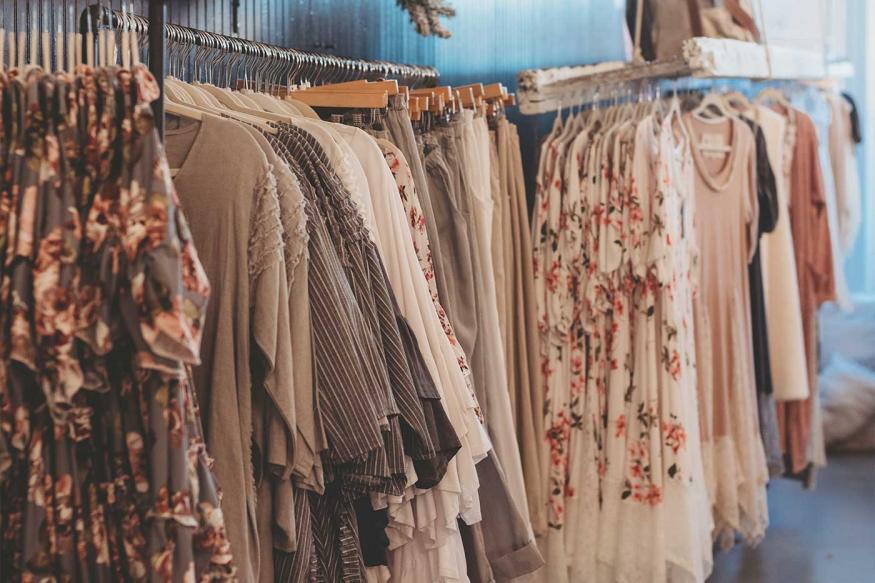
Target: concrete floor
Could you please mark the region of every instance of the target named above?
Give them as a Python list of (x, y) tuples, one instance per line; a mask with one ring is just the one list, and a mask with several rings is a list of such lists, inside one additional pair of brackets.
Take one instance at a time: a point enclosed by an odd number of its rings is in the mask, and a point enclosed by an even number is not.
[(755, 549), (737, 547), (729, 553), (716, 553), (714, 573), (707, 583), (875, 583), (875, 454), (831, 455), (828, 467), (818, 474), (817, 489), (805, 492), (797, 482), (786, 480), (774, 480), (769, 490), (770, 525), (765, 540)]

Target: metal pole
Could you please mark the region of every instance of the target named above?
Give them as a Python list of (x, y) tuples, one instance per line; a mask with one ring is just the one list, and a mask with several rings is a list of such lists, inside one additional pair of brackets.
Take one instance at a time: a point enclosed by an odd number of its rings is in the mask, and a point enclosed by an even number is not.
[(163, 105), (164, 93), (164, 81), (166, 66), (166, 47), (164, 31), (164, 27), (166, 20), (166, 0), (149, 0), (149, 67), (158, 84), (162, 96), (152, 104), (157, 129), (162, 139), (164, 135), (164, 109)]

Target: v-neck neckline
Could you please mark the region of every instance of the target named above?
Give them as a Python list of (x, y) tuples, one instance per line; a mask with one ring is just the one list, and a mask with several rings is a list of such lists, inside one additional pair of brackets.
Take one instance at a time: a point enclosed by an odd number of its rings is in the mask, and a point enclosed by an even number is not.
[(165, 128), (165, 134), (168, 139), (174, 136), (180, 136), (195, 133), (192, 143), (178, 167), (173, 177), (175, 183), (189, 174), (188, 170), (191, 165), (192, 160), (196, 160), (206, 140), (204, 138), (212, 128), (211, 127), (214, 122), (220, 119), (212, 115), (204, 115), (202, 119), (197, 122), (178, 128)]

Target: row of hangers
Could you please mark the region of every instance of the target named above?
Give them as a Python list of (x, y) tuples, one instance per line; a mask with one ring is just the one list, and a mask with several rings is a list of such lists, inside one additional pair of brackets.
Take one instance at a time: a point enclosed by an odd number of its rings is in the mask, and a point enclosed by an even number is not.
[(414, 90), (412, 94), (413, 104), (411, 108), (411, 116), (418, 112), (429, 112), (436, 115), (451, 114), (464, 109), (471, 109), (479, 111), (482, 115), (493, 116), (505, 111), (509, 107), (516, 106), (516, 97), (514, 93), (509, 93), (506, 87), (500, 83), (484, 84), (480, 82), (456, 87), (446, 86)]
[(517, 103), (515, 97), (500, 83), (486, 84), (478, 83), (457, 87), (445, 86), (418, 88), (421, 83), (435, 81), (437, 73), (433, 68), (374, 61), (347, 59), (284, 48), (175, 25), (167, 25), (168, 71), (171, 76), (225, 88), (248, 89), (282, 98), (289, 96), (312, 107), (326, 108), (379, 110), (388, 107), (389, 99), (402, 93), (408, 101), (411, 118), (417, 121), (428, 115), (439, 117), (452, 114), (464, 108), (475, 109), (492, 116)]
[[(168, 71), (171, 76), (222, 87), (245, 88), (283, 98), (288, 95), (312, 107), (377, 110), (386, 108), (391, 97), (402, 94), (407, 98), (411, 117), (415, 122), (426, 116), (440, 117), (450, 115), (464, 108), (479, 110), (488, 115), (495, 115), (516, 104), (516, 98), (500, 83), (486, 84), (478, 83), (455, 88), (448, 86), (419, 88), (420, 85), (435, 83), (438, 71), (430, 67), (346, 58), (281, 47), (172, 24), (165, 24), (168, 53)], [(98, 20), (102, 26), (136, 30), (142, 38), (148, 31), (148, 20), (138, 17), (133, 21), (119, 10), (105, 10)]]
[(417, 88), (420, 84), (430, 84), (437, 81), (437, 71), (431, 67), (401, 65), (389, 62), (342, 58), (275, 46), (169, 24), (168, 38), (172, 74), (182, 78), (192, 78), (226, 87), (236, 78), (235, 87), (251, 89), (280, 96), (294, 94), (296, 99), (314, 107), (349, 109), (381, 109), (387, 107), (389, 98), (402, 93), (407, 98), (412, 119), (419, 120), (424, 115), (439, 116), (450, 115), (464, 108), (481, 110), (487, 114), (496, 114), (517, 103), (515, 96), (499, 83), (485, 85), (480, 83), (453, 88), (449, 86)]
[[(497, 115), (517, 102), (501, 83), (418, 88), (423, 84), (436, 82), (437, 72), (434, 68), (346, 58), (281, 47), (166, 23), (164, 29), (168, 53), (168, 72), (170, 76), (222, 87), (246, 88), (280, 97), (289, 95), (311, 107), (378, 110), (386, 108), (391, 97), (402, 94), (407, 98), (411, 117), (414, 121), (447, 117), (465, 108), (477, 110), (486, 115)], [(148, 50), (149, 20), (134, 13), (133, 3), (123, 3), (120, 10), (97, 4), (90, 6), (81, 17), (75, 13), (75, 3), (47, 0), (18, 3), (13, 28), (7, 35), (6, 3), (0, 3), (0, 64), (10, 67), (40, 66), (45, 70), (64, 70), (71, 72), (78, 66), (137, 65)]]
[[(710, 123), (718, 123), (747, 111), (755, 104), (774, 104), (790, 109), (793, 108), (786, 94), (793, 84), (784, 83), (781, 87), (773, 83), (758, 86), (751, 82), (721, 80), (716, 83), (695, 79), (675, 80), (654, 79), (633, 83), (629, 82), (605, 87), (601, 86), (590, 87), (587, 91), (574, 95), (575, 103), (566, 122), (566, 131), (570, 131), (582, 124), (584, 117), (577, 114), (577, 110), (582, 112), (595, 111), (597, 116), (587, 116), (587, 120), (600, 119), (604, 123), (617, 123), (630, 119), (639, 119), (650, 112), (660, 116), (683, 111), (690, 112), (695, 118)], [(731, 150), (730, 146), (713, 142), (704, 142), (696, 145), (700, 150), (715, 153), (725, 153)], [(562, 121), (562, 106), (557, 111), (557, 122)], [(679, 131), (685, 131), (680, 123)]]
[[(306, 87), (269, 86), (261, 88), (262, 91), (281, 98), (291, 97), (312, 107), (322, 108), (378, 110), (387, 108), (391, 97), (402, 95), (406, 98), (411, 119), (418, 122), (425, 117), (438, 118), (450, 116), (464, 109), (477, 110), (481, 115), (495, 116), (516, 104), (515, 95), (508, 93), (507, 88), (499, 83), (487, 84), (477, 83), (454, 87), (448, 85), (426, 88), (417, 88), (401, 84), (395, 79), (373, 81), (365, 79), (359, 79)], [(257, 84), (248, 83), (244, 78), (236, 81), (236, 89), (258, 89)]]
[[(356, 79), (369, 79), (396, 78), (411, 86), (435, 81), (439, 72), (432, 67), (350, 58), (278, 46), (168, 23), (163, 26), (167, 44), (176, 46), (170, 56), (177, 75), (182, 71), (196, 78), (208, 78), (211, 82), (229, 85), (232, 79), (241, 78), (261, 89), (276, 85), (291, 85), (310, 86)], [(125, 16), (118, 10), (105, 10), (100, 16), (100, 25), (112, 28), (124, 27)], [(141, 33), (148, 32), (148, 19), (137, 18), (142, 24)]]
[(128, 67), (139, 62), (143, 47), (141, 41), (142, 24), (133, 13), (133, 3), (123, 3), (121, 11), (124, 15), (125, 25), (118, 29), (118, 34), (105, 29), (99, 30), (94, 26), (91, 18), (81, 17), (86, 26), (85, 34), (81, 33), (79, 28), (80, 16), (76, 11), (77, 2), (61, 0), (25, 1), (13, 2), (12, 17), (8, 14), (6, 2), (0, 2), (0, 67), (23, 69), (28, 66), (38, 66), (47, 71), (64, 71), (71, 72), (78, 66), (84, 64), (93, 65), (121, 64)]

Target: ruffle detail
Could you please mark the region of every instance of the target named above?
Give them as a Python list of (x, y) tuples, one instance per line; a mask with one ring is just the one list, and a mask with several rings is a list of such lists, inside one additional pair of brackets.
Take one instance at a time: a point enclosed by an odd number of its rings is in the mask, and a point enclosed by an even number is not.
[(250, 235), (248, 245), (249, 271), (250, 282), (254, 282), (262, 273), (279, 262), (284, 261), (283, 254), (283, 227), (280, 217), (280, 207), (277, 191), (277, 182), (272, 166), (268, 165), (261, 174), (254, 193), (254, 209), (251, 220)]
[(307, 229), (307, 201), (302, 193), (300, 185), (295, 176), (290, 171), (286, 174), (282, 173), (278, 174), (278, 192), (281, 197), (280, 202), (280, 219), (282, 224), (283, 252), (286, 269), (288, 289), (292, 289), (295, 271), (300, 263), (309, 257), (309, 235)]

